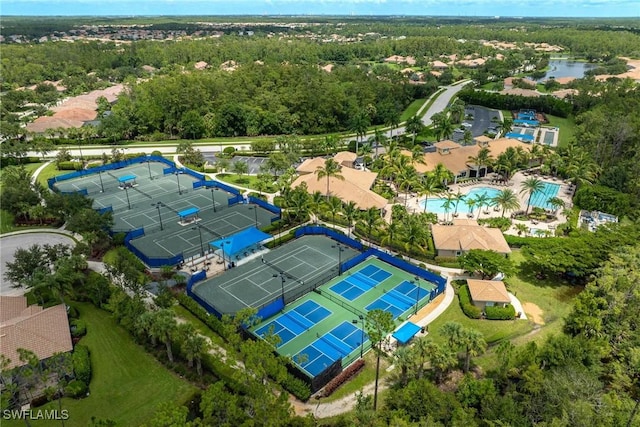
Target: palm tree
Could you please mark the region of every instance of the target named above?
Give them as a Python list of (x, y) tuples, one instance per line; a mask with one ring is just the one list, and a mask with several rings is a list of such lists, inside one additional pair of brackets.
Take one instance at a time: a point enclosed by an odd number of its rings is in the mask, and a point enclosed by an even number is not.
[(372, 234), (373, 228), (377, 226), (380, 223), (381, 219), (380, 211), (376, 208), (373, 207), (365, 210), (361, 219), (367, 228), (368, 230), (368, 237), (370, 242), (372, 242)]
[(487, 193), (480, 193), (475, 196), (476, 205), (478, 209), (478, 213), (477, 218), (478, 220), (484, 206), (488, 206), (491, 199), (490, 198)]
[(338, 139), (335, 135), (327, 135), (321, 143), (322, 148), (324, 149), (327, 156), (332, 152), (336, 150), (337, 149)]
[(441, 196), (445, 199), (442, 205), (445, 211), (445, 222), (448, 221), (448, 215), (451, 208), (454, 203), (455, 196), (453, 194), (449, 193), (445, 193)]
[(359, 210), (357, 206), (354, 201), (350, 201), (343, 205), (343, 211), (344, 215), (347, 220), (348, 224), (348, 235), (351, 236), (351, 228), (354, 221), (357, 217), (359, 213)]
[(501, 136), (503, 136), (510, 132), (512, 130), (513, 122), (511, 119), (505, 117), (499, 124), (499, 125), (501, 132)]
[(411, 159), (412, 163), (414, 163), (425, 164), (423, 148), (419, 145), (415, 145), (412, 149), (411, 152)]
[(438, 163), (435, 168), (431, 171), (430, 176), (439, 184), (437, 185), (442, 185), (446, 186), (448, 182), (452, 181), (455, 177), (454, 174), (441, 163)]
[(310, 211), (317, 217), (319, 214), (321, 210), (321, 208), (325, 200), (326, 200), (323, 194), (319, 191), (315, 191), (310, 197), (308, 202)]
[(544, 188), (544, 182), (534, 177), (532, 177), (527, 179), (521, 183), (521, 189), (520, 194), (525, 193), (529, 193), (528, 201), (527, 202), (527, 206), (525, 214), (528, 214), (532, 196), (537, 192), (541, 192)]
[(477, 167), (478, 174), (478, 178), (485, 175), (481, 173), (482, 168), (485, 167), (485, 174), (486, 172), (486, 167), (491, 163), (493, 159), (491, 156), (490, 151), (487, 147), (481, 148), (476, 156), (469, 156), (467, 160)]
[(201, 363), (202, 355), (206, 353), (209, 347), (209, 343), (206, 338), (199, 334), (191, 323), (184, 323), (179, 326), (179, 335), (181, 338), (181, 347), (188, 362), (188, 366), (192, 369), (195, 359), (196, 365), (196, 370), (198, 375), (202, 376), (202, 368)]
[(153, 319), (149, 331), (149, 335), (161, 341), (166, 345), (167, 355), (170, 362), (173, 363), (174, 360), (171, 346), (173, 335), (174, 337), (177, 324), (173, 312), (167, 309), (163, 309), (158, 311), (154, 312)]
[(563, 209), (565, 206), (565, 202), (561, 199), (557, 197), (552, 197), (547, 200), (548, 204), (554, 207), (554, 212), (556, 212), (556, 214), (559, 209)]
[(446, 113), (442, 112), (441, 113), (437, 113), (432, 116), (432, 120), (435, 134), (438, 141), (442, 139), (448, 139), (453, 133), (454, 129), (454, 125), (450, 117)]
[(419, 194), (425, 196), (424, 207), (424, 212), (428, 211), (427, 210), (427, 199), (432, 195), (438, 194), (440, 191), (437, 181), (430, 176), (426, 176), (422, 181), (422, 185), (419, 188)]
[(487, 344), (483, 337), (483, 334), (475, 329), (464, 328), (460, 336), (460, 345), (465, 351), (464, 373), (468, 372), (470, 363), (471, 356), (476, 356), (481, 354), (487, 349)]
[(425, 252), (425, 248), (428, 244), (427, 240), (429, 237), (427, 230), (420, 222), (417, 216), (411, 215), (407, 215), (405, 218), (403, 230), (403, 238), (405, 249), (408, 252), (415, 248), (421, 252)]
[(525, 224), (521, 223), (517, 223), (515, 226), (518, 236), (521, 236), (522, 234), (526, 234), (525, 235), (529, 232), (529, 227)]
[(332, 196), (327, 200), (326, 205), (329, 212), (332, 216), (332, 220), (334, 228), (336, 227), (335, 221), (336, 215), (341, 212), (342, 208), (342, 203), (340, 199), (336, 197)]
[(465, 199), (466, 195), (462, 194), (459, 189), (453, 196), (454, 198), (454, 217), (457, 217), (458, 213), (458, 209), (459, 203)]
[(465, 203), (469, 209), (469, 213), (473, 216), (473, 212), (476, 205), (476, 200), (472, 198), (465, 200)]
[(413, 135), (412, 142), (415, 145), (415, 140), (417, 135), (424, 129), (424, 125), (420, 117), (414, 115), (407, 120), (405, 124), (405, 130)]
[(464, 117), (465, 105), (463, 101), (457, 98), (448, 108), (450, 113), (451, 118), (453, 122), (458, 124), (461, 123)]
[(398, 179), (397, 187), (405, 193), (404, 204), (405, 208), (407, 206), (408, 196), (411, 189), (416, 185), (418, 181), (417, 174), (414, 168), (409, 168), (401, 170), (397, 175)]
[(326, 194), (327, 200), (329, 200), (330, 194), (330, 178), (335, 178), (340, 180), (344, 180), (344, 177), (340, 173), (341, 167), (335, 160), (331, 159), (326, 159), (324, 166), (325, 167), (319, 166), (315, 172), (318, 180), (326, 177), (327, 181), (327, 190)]
[(492, 200), (494, 204), (502, 209), (502, 216), (503, 218), (506, 210), (516, 210), (520, 208), (520, 204), (517, 195), (510, 189), (504, 189), (497, 194)]

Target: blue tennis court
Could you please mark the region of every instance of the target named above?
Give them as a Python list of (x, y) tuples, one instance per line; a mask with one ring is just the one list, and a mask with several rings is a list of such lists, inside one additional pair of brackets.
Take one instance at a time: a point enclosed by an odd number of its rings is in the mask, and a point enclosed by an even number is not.
[(374, 265), (369, 265), (361, 270), (354, 273), (330, 287), (330, 290), (350, 301), (353, 301), (371, 289), (375, 288), (381, 282), (392, 276), (392, 274)]
[(366, 307), (367, 311), (378, 309), (392, 313), (394, 319), (398, 318), (402, 314), (415, 305), (415, 301), (406, 295), (398, 291), (394, 288), (381, 296)]
[(270, 334), (279, 336), (281, 340), (278, 346), (283, 345), (299, 335), (303, 333), (330, 315), (331, 311), (313, 301), (307, 301), (289, 311), (283, 313), (270, 322), (266, 324), (256, 331), (257, 335), (263, 337)]
[(418, 301), (425, 297), (430, 295), (430, 290), (415, 285), (415, 284), (408, 281), (404, 281), (392, 289), (410, 298), (414, 301)]
[(317, 338), (314, 342), (306, 347), (294, 356), (293, 360), (309, 373), (315, 377), (336, 361), (350, 354), (362, 344), (368, 340), (367, 335), (359, 328), (350, 323), (345, 321), (326, 334)]

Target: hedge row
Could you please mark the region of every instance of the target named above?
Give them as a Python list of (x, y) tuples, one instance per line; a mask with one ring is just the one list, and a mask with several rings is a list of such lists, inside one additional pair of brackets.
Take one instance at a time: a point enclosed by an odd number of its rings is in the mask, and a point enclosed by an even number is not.
[[(209, 327), (213, 331), (228, 341), (227, 332), (223, 324), (216, 316), (208, 314), (195, 300), (184, 294), (177, 294), (176, 297), (180, 304)], [(296, 396), (299, 399), (305, 401), (309, 399), (311, 392), (309, 385), (303, 381), (295, 377), (289, 373), (280, 383), (284, 389)], [(239, 389), (240, 385), (236, 384), (232, 386), (227, 380), (233, 372), (226, 372), (226, 367), (220, 367), (213, 361), (205, 362), (203, 359), (203, 364), (210, 369), (213, 374), (224, 380), (231, 387), (243, 392), (247, 392), (245, 388)]]
[(64, 389), (64, 394), (69, 397), (78, 398), (86, 396), (88, 390), (88, 386), (82, 381), (76, 379), (71, 381)]
[(322, 395), (325, 397), (329, 396), (343, 384), (359, 373), (364, 367), (365, 363), (364, 359), (359, 359), (353, 363), (337, 376), (334, 378), (324, 387)]
[(214, 332), (226, 340), (226, 331), (223, 324), (215, 315), (211, 315), (197, 302), (186, 294), (178, 293), (176, 297), (179, 303), (185, 308), (209, 327)]
[(87, 330), (86, 328), (86, 324), (83, 320), (79, 319), (75, 319), (71, 321), (71, 332), (72, 336), (78, 338), (83, 336), (86, 335)]
[(77, 380), (81, 381), (88, 386), (90, 382), (91, 378), (91, 365), (88, 347), (80, 344), (77, 344), (74, 349), (72, 356), (73, 369)]
[(57, 165), (57, 169), (60, 170), (76, 170), (74, 171), (82, 170), (83, 166), (82, 162), (62, 161), (64, 162), (58, 162)]
[(492, 320), (513, 320), (515, 317), (515, 309), (510, 303), (505, 307), (491, 306), (485, 307), (486, 318)]
[(482, 314), (481, 310), (477, 307), (472, 304), (471, 299), (470, 293), (467, 285), (465, 284), (458, 289), (458, 293), (459, 301), (461, 308), (465, 315), (473, 319), (477, 319), (481, 318)]

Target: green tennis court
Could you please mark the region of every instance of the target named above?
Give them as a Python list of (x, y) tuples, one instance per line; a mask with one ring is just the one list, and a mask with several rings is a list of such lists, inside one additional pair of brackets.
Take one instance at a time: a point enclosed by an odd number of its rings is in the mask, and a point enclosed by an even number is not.
[(364, 319), (368, 311), (379, 309), (391, 312), (398, 325), (420, 307), (428, 303), (435, 295), (436, 284), (421, 279), (417, 279), (406, 271), (390, 265), (376, 258), (369, 258), (340, 275), (335, 277), (285, 308), (280, 314), (265, 320), (251, 329), (254, 334), (263, 338), (270, 335), (277, 336), (277, 351), (281, 354), (289, 357), (305, 372), (312, 378), (318, 375), (338, 360), (342, 360), (343, 367), (347, 366), (351, 361), (371, 345), (365, 332)]
[(192, 289), (193, 293), (210, 305), (220, 314), (233, 314), (244, 308), (250, 307), (259, 308), (285, 296), (285, 301), (292, 301), (338, 274), (338, 262), (353, 258), (359, 252), (351, 248), (337, 247), (335, 241), (325, 236), (304, 236), (270, 251), (264, 255), (264, 263), (260, 258), (226, 271), (223, 275), (195, 284)]

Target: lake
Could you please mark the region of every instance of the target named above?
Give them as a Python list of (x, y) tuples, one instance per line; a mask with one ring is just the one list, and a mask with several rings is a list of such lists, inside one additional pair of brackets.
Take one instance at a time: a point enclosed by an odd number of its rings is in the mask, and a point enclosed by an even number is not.
[(549, 69), (543, 78), (539, 79), (538, 81), (546, 80), (551, 77), (557, 78), (564, 77), (568, 77), (583, 78), (585, 72), (595, 67), (595, 64), (590, 64), (590, 63), (567, 60), (556, 60), (549, 60)]

